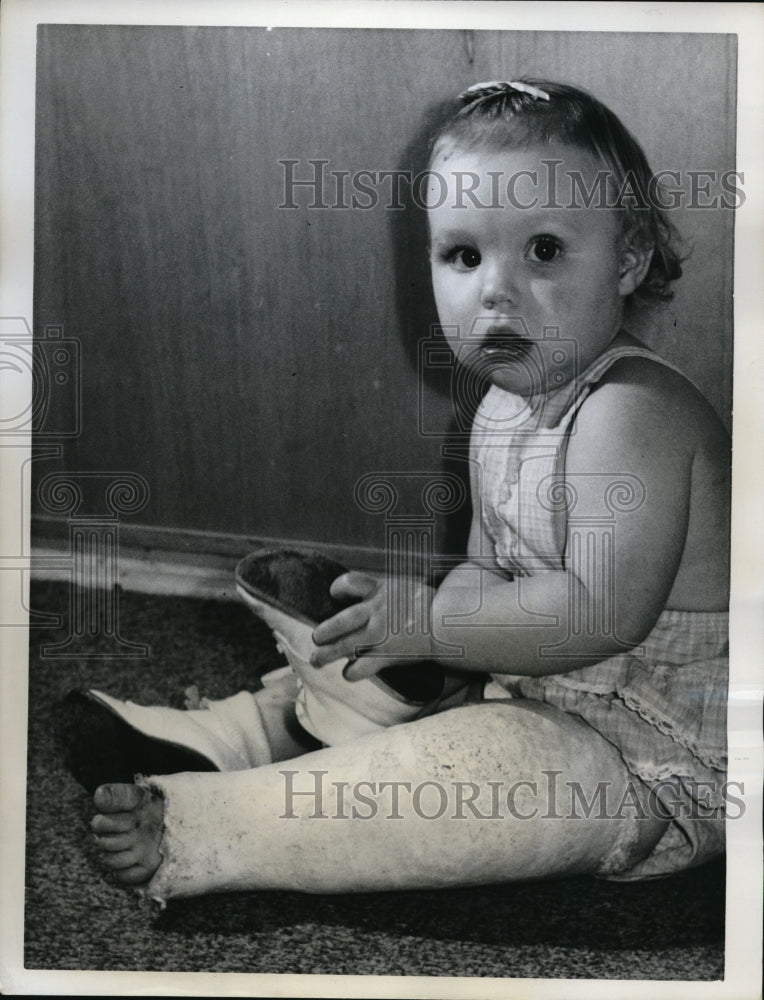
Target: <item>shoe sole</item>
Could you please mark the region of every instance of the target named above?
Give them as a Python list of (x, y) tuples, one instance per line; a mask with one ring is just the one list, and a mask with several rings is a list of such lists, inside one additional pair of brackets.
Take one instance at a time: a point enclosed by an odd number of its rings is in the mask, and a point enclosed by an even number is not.
[(171, 742), (147, 736), (132, 727), (108, 707), (88, 694), (74, 691), (69, 693), (57, 707), (54, 718), (54, 726), (58, 740), (62, 747), (67, 767), (78, 782), (91, 794), (103, 783), (132, 783), (137, 775), (156, 775), (180, 773), (188, 771), (203, 772), (218, 771), (216, 765), (202, 754)]

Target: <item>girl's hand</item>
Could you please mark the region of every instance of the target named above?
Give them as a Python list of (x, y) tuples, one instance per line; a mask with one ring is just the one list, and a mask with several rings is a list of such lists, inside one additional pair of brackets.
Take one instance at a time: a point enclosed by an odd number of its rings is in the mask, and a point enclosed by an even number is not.
[[(344, 657), (357, 660), (347, 668), (346, 678), (356, 680), (373, 675), (385, 667), (409, 657), (431, 658), (432, 652), (432, 639), (430, 627), (430, 614), (434, 588), (409, 578), (397, 577), (387, 578), (351, 571), (337, 578), (329, 589), (332, 596), (339, 599), (354, 599), (358, 601), (316, 627), (312, 638), (317, 647), (311, 658), (312, 665), (318, 667)], [(393, 609), (398, 626), (394, 635), (389, 618)]]

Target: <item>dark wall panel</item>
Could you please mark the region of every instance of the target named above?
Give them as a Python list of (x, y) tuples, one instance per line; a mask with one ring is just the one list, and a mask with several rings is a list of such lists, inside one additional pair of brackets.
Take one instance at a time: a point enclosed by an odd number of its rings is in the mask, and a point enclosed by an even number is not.
[[(62, 461), (37, 461), (37, 478), (54, 469), (135, 471), (150, 483), (151, 501), (134, 521), (149, 525), (377, 548), (385, 543), (382, 521), (354, 503), (354, 485), (370, 471), (438, 471), (443, 465), (440, 439), (419, 433), (420, 411), (428, 429), (449, 426), (452, 411), (442, 381), (417, 379), (417, 343), (435, 319), (428, 285), (422, 212), (399, 212), (382, 203), (367, 209), (308, 209), (310, 191), (299, 189), (296, 210), (285, 209), (284, 160), (298, 160), (294, 176), (310, 176), (309, 159), (328, 159), (325, 204), (335, 203), (334, 171), (419, 169), (428, 127), (442, 101), (476, 80), (530, 74), (578, 82), (606, 100), (642, 140), (656, 169), (726, 170), (734, 168), (734, 38), (727, 36), (432, 31), (44, 26), (38, 40), (35, 301), (35, 332), (55, 323), (82, 342), (83, 402), (81, 437), (66, 443)], [(661, 316), (645, 315), (638, 331), (697, 380), (725, 418), (730, 407), (732, 212), (681, 210), (675, 219), (696, 247), (674, 301)], [(416, 487), (405, 503), (417, 507)]]

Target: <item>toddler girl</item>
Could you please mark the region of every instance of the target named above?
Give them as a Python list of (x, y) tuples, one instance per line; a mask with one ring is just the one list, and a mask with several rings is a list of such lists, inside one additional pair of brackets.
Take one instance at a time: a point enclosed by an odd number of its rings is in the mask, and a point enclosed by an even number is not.
[[(459, 365), (488, 388), (475, 416), (470, 453), (473, 518), (466, 559), (437, 587), (349, 572), (332, 582), (332, 596), (346, 607), (291, 639), (277, 616), (270, 623), (282, 636), (306, 688), (335, 672), (334, 698), (353, 706), (353, 689), (397, 660), (414, 672), (435, 660), (467, 677), (461, 704), (441, 703), (426, 718), (349, 733), (313, 732), (323, 746), (309, 752), (291, 727), (289, 707), (300, 694), (292, 679), (279, 681), (240, 713), (220, 711), (215, 738), (241, 728), (242, 764), (212, 760), (220, 772), (168, 774), (98, 787), (93, 827), (107, 867), (157, 900), (212, 891), (273, 888), (323, 892), (448, 886), (581, 873), (628, 880), (667, 874), (705, 861), (724, 850), (729, 441), (712, 410), (693, 385), (626, 331), (623, 318), (632, 296), (665, 297), (681, 270), (644, 153), (616, 116), (595, 99), (573, 87), (534, 81), (481, 84), (469, 89), (433, 142), (427, 198), (433, 281), (440, 322)], [(407, 628), (388, 629), (388, 607), (404, 585), (409, 595)], [(370, 654), (382, 641), (386, 659)]]

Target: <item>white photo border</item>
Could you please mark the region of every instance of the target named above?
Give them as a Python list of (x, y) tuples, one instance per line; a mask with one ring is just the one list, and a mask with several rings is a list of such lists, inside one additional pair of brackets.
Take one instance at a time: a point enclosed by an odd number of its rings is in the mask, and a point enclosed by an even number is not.
[[(764, 357), (759, 330), (764, 309), (761, 262), (764, 258), (764, 152), (760, 124), (764, 116), (761, 63), (764, 58), (764, 6), (744, 3), (541, 3), (379, 0), (363, 2), (235, 2), (227, 0), (113, 0), (4, 0), (0, 14), (0, 317), (25, 317), (31, 326), (32, 298), (36, 28), (40, 23), (160, 25), (290, 26), (525, 30), (737, 33), (738, 41), (737, 169), (745, 175), (746, 202), (736, 213), (733, 502), (729, 780), (745, 782), (746, 815), (728, 827), (725, 981), (692, 983), (595, 980), (511, 980), (512, 997), (606, 997), (610, 1000), (660, 994), (662, 998), (705, 997), (711, 1000), (742, 1000), (760, 995), (762, 922), (761, 799), (762, 769), (761, 708), (764, 637), (762, 627), (764, 536), (761, 526)], [(506, 997), (508, 980), (409, 977), (299, 976), (191, 973), (48, 971), (23, 969), (26, 726), (28, 631), (22, 626), (0, 630), (0, 729), (2, 733), (0, 833), (0, 986), (5, 994), (218, 995), (417, 997)], [(0, 447), (0, 569), (24, 566), (29, 550), (29, 511), (20, 510), (20, 477), (28, 475), (31, 441), (15, 438), (12, 447)], [(31, 396), (31, 383), (0, 370), (0, 390), (11, 397), (16, 413)], [(0, 572), (0, 601), (4, 609), (19, 604), (13, 574)]]

